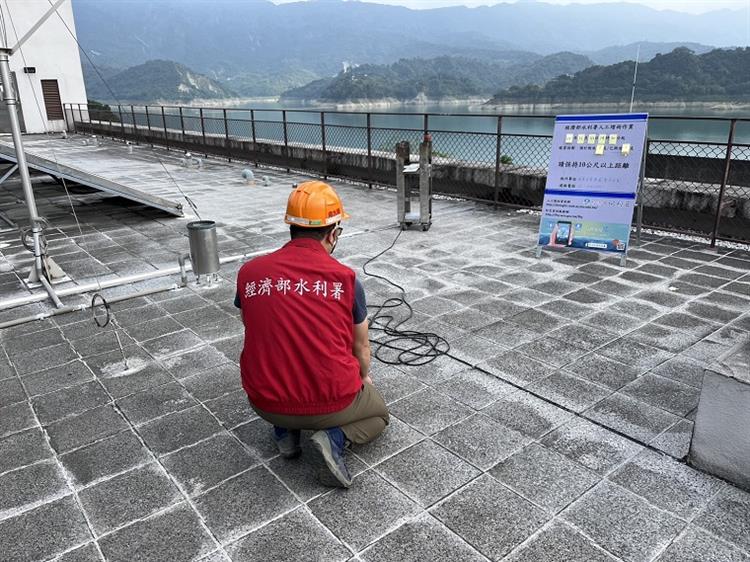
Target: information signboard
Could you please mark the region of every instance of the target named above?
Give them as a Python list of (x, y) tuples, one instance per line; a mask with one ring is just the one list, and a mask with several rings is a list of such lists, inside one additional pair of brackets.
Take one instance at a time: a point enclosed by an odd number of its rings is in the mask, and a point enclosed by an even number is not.
[(543, 246), (576, 248), (625, 254), (627, 250), (646, 144), (648, 113), (632, 114), (590, 115), (563, 115), (556, 118), (539, 231), (537, 256)]

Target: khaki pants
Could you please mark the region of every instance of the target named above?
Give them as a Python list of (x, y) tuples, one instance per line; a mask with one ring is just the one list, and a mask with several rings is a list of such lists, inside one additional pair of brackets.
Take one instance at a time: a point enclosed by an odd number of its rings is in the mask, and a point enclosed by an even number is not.
[(250, 404), (259, 416), (273, 425), (292, 430), (302, 429), (307, 430), (317, 430), (340, 427), (348, 439), (357, 444), (362, 444), (371, 441), (381, 433), (389, 422), (389, 413), (386, 405), (380, 393), (370, 383), (365, 383), (351, 404), (343, 410), (329, 414), (304, 416), (267, 413)]

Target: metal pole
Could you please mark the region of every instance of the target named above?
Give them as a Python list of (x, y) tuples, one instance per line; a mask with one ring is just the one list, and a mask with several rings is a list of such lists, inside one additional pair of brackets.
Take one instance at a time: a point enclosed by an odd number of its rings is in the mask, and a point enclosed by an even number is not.
[(179, 113), (181, 129), (181, 138), (183, 142), (185, 141), (184, 136), (185, 138), (185, 129), (183, 112), (183, 108), (181, 106), (177, 109), (179, 109)]
[(163, 124), (165, 146), (168, 152), (169, 150), (169, 143), (167, 126), (166, 119), (165, 109), (164, 106), (161, 106), (161, 113)]
[(81, 106), (80, 102), (78, 105), (79, 113), (79, 118), (81, 123), (83, 123), (83, 119), (81, 107)]
[(68, 131), (69, 131), (69, 125), (68, 121), (66, 105), (68, 104), (63, 104), (63, 111), (65, 123), (65, 130)]
[(636, 202), (637, 206), (636, 243), (637, 247), (641, 245), (641, 236), (643, 221), (643, 194), (647, 156), (650, 148), (650, 141), (648, 138), (648, 127), (646, 133), (646, 146), (645, 146), (642, 160)]
[(289, 163), (288, 137), (287, 129), (287, 125), (286, 110), (282, 110), (283, 131), (284, 149), (284, 154), (287, 166), (286, 170), (288, 174), (290, 172)]
[(227, 157), (229, 162), (231, 162), (231, 149), (229, 135), (227, 115), (227, 110), (223, 108), (223, 116), (225, 131), (225, 140), (227, 152)]
[(373, 183), (373, 165), (372, 156), (371, 113), (368, 112), (366, 116), (367, 142), (367, 149), (368, 171), (368, 188), (372, 189)]
[[(201, 127), (201, 133), (203, 146), (205, 151), (206, 147), (206, 139), (205, 128), (203, 108), (199, 108), (199, 112)], [(206, 157), (208, 156), (207, 152), (205, 152), (204, 153)]]
[(429, 125), (429, 114), (424, 114), (423, 121), (423, 132), (424, 134), (428, 133), (429, 129), (428, 127)]
[(728, 180), (730, 169), (732, 152), (737, 119), (732, 119), (731, 121), (727, 144), (724, 171), (718, 197), (714, 226), (712, 234), (710, 246), (715, 247), (716, 242), (719, 230), (721, 214), (723, 203), (724, 194)]
[(70, 109), (71, 119), (73, 126), (73, 131), (75, 135), (77, 132), (77, 128), (76, 124), (74, 111), (73, 104), (70, 104)]
[[(145, 113), (147, 124), (147, 129), (150, 137), (151, 130), (151, 126), (150, 117), (147, 104), (143, 107), (145, 108)], [(153, 143), (151, 143), (152, 145), (153, 147)]]
[(11, 130), (22, 187), (29, 215), (34, 251), (34, 266), (36, 275), (47, 291), (49, 295), (58, 307), (63, 306), (54, 291), (48, 283), (44, 265), (45, 251), (41, 242), (43, 231), (42, 224), (38, 211), (31, 183), (21, 135), (20, 124), (16, 107), (17, 103), (11, 79), (9, 60), (10, 49), (2, 48), (0, 52), (0, 77), (2, 81), (4, 98), (7, 107)]
[(121, 133), (124, 141), (126, 136), (125, 131), (121, 105), (118, 104), (118, 110), (121, 127)]
[(255, 156), (255, 160), (254, 162), (256, 169), (258, 166), (257, 154), (256, 137), (256, 129), (255, 120), (254, 109), (250, 109), (251, 123), (251, 127), (253, 147), (253, 152)]
[(494, 208), (497, 209), (499, 200), (500, 174), (501, 144), (502, 122), (502, 116), (497, 116), (496, 139), (496, 144), (494, 184)]
[(136, 143), (138, 142), (137, 126), (136, 121), (136, 117), (133, 104), (132, 106), (131, 104), (131, 113), (133, 125), (133, 131)]
[(320, 116), (321, 136), (323, 156), (323, 169), (324, 179), (328, 179), (328, 165), (327, 158), (326, 141), (325, 118), (325, 112), (321, 111)]

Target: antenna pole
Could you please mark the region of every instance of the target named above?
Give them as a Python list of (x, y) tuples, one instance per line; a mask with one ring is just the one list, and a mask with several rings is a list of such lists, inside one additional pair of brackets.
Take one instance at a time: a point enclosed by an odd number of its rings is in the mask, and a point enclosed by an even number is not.
[(629, 110), (632, 114), (635, 93), (637, 78), (637, 74), (639, 61), (640, 51), (640, 42), (637, 48), (636, 60), (635, 60), (633, 80), (632, 84), (631, 95)]

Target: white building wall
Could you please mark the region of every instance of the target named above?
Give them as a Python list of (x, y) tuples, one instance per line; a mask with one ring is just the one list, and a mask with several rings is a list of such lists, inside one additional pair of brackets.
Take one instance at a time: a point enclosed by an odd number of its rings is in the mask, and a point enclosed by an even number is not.
[[(87, 100), (78, 47), (76, 42), (57, 15), (53, 15), (10, 58), (10, 68), (15, 73), (26, 133), (42, 133), (48, 131), (61, 131), (65, 129), (65, 120), (47, 120), (40, 80), (57, 79), (62, 103), (86, 104)], [(0, 0), (2, 6), (9, 46), (13, 46), (50, 8), (48, 0)], [(74, 35), (76, 33), (71, 0), (68, 0), (58, 7), (58, 11)], [(24, 74), (23, 67), (36, 67), (36, 74)]]

